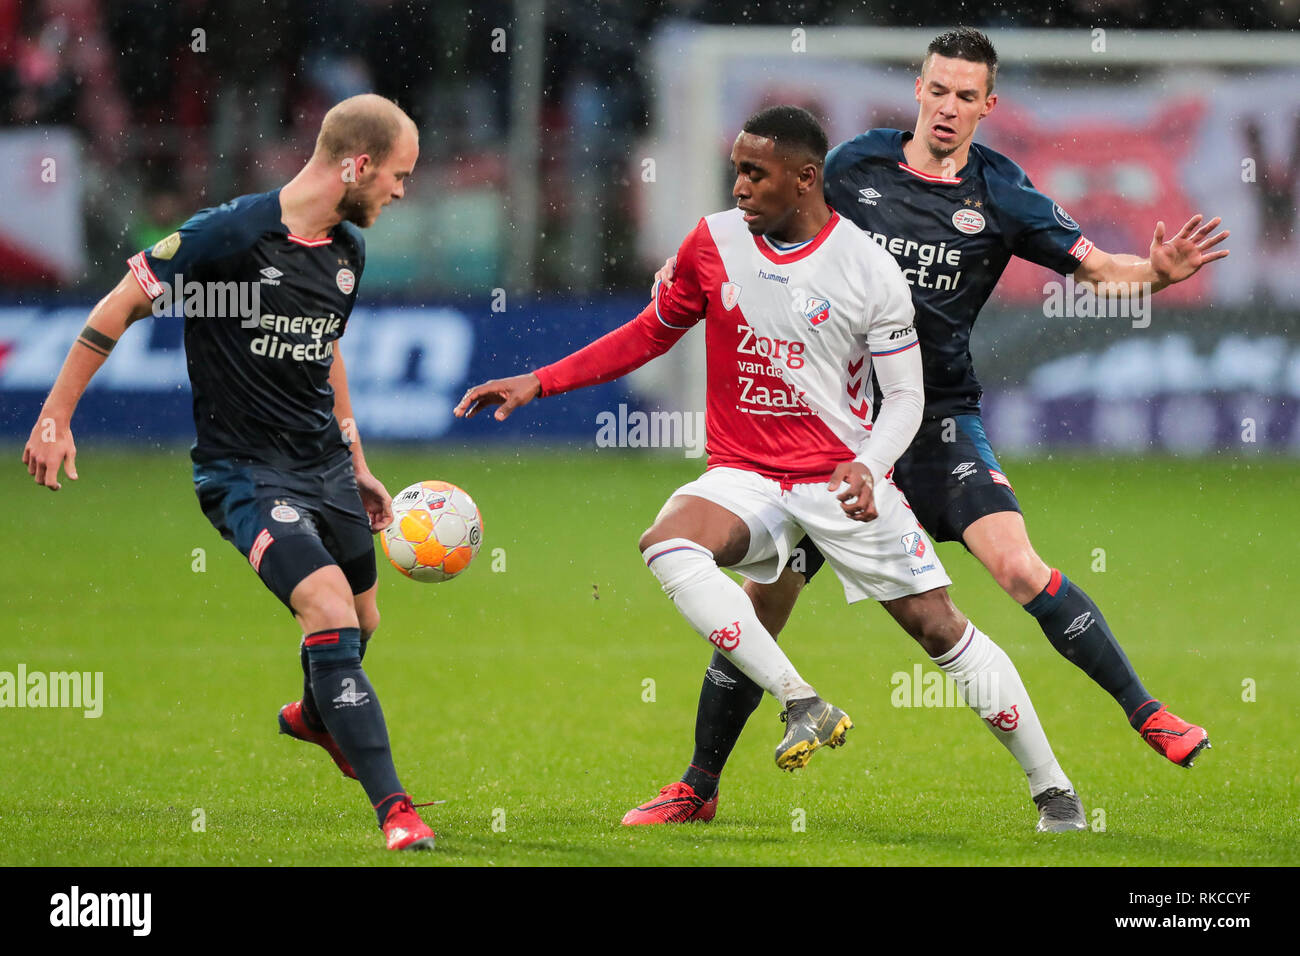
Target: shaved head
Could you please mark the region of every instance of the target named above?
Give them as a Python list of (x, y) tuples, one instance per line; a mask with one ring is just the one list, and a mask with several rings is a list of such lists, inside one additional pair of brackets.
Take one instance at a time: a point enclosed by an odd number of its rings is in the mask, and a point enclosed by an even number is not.
[(408, 130), (418, 139), (418, 132), (414, 123), (406, 113), (392, 101), (376, 94), (361, 94), (344, 100), (332, 107), (324, 116), (316, 145), (316, 155), (334, 163), (350, 155), (369, 154), (374, 161), (382, 163), (394, 149), (404, 129)]

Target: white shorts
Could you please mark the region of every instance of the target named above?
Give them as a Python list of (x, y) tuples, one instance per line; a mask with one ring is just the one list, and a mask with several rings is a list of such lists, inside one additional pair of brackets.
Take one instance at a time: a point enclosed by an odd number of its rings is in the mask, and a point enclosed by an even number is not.
[(868, 598), (884, 602), (951, 584), (930, 540), (913, 515), (903, 493), (889, 479), (873, 489), (878, 517), (870, 522), (856, 521), (845, 515), (836, 496), (843, 490), (828, 491), (825, 481), (795, 484), (783, 490), (781, 482), (739, 469), (718, 467), (676, 490), (673, 495), (693, 495), (714, 502), (741, 518), (749, 528), (750, 546), (745, 558), (731, 569), (759, 583), (773, 583), (780, 575), (805, 532), (837, 573), (849, 604)]

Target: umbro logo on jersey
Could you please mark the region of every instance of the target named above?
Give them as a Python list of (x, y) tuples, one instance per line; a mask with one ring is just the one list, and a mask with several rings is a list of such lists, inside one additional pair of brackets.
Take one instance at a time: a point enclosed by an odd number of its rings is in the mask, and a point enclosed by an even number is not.
[(1064, 632), (1068, 639), (1072, 640), (1088, 629), (1094, 622), (1090, 611), (1086, 611), (1074, 619)]
[(741, 286), (734, 282), (729, 281), (722, 284), (720, 289), (722, 302), (725, 310), (729, 311), (733, 309), (738, 302), (741, 292)]
[(273, 266), (269, 266), (260, 270), (260, 274), (264, 277), (261, 280), (262, 283), (272, 285), (279, 285), (279, 280), (283, 273)]
[(876, 200), (882, 198), (882, 194), (877, 191), (874, 188), (869, 187), (859, 190), (860, 197), (858, 202), (873, 205), (877, 205)]
[(971, 461), (961, 463), (952, 470), (951, 474), (957, 477), (959, 481), (964, 480), (976, 472), (977, 468), (976, 462)]

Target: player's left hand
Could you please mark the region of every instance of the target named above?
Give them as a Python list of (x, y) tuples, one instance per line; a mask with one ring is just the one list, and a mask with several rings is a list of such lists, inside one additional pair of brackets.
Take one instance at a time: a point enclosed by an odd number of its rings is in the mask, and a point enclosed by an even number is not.
[(1226, 249), (1208, 253), (1209, 249), (1226, 239), (1230, 233), (1226, 230), (1211, 236), (1212, 231), (1221, 223), (1221, 217), (1216, 217), (1202, 224), (1203, 216), (1199, 213), (1190, 219), (1175, 236), (1166, 241), (1164, 221), (1157, 222), (1150, 250), (1150, 261), (1152, 269), (1163, 282), (1170, 284), (1182, 281), (1192, 276), (1205, 264), (1227, 256), (1230, 252)]
[(376, 533), (385, 529), (393, 522), (392, 498), (381, 481), (367, 471), (356, 473), (356, 479), (361, 499), (369, 520), (372, 533)]
[(847, 483), (847, 487), (837, 497), (845, 514), (852, 519), (864, 522), (874, 520), (878, 515), (874, 502), (874, 480), (869, 470), (859, 462), (851, 461), (838, 464), (830, 477), (828, 490), (833, 492), (843, 483)]

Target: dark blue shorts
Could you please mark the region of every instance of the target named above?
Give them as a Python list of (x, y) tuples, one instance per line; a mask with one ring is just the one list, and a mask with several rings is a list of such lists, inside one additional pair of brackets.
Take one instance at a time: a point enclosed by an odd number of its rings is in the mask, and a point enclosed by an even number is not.
[[(956, 415), (951, 420), (924, 421), (913, 442), (893, 467), (892, 480), (902, 490), (924, 530), (937, 542), (962, 540), (965, 530), (978, 519), (990, 514), (1021, 511), (1018, 501), (989, 444), (980, 415)], [(805, 578), (810, 580), (822, 564), (821, 555), (806, 536), (797, 547), (804, 549), (806, 565)]]
[(204, 514), (225, 539), (235, 544), (268, 588), (292, 611), (290, 597), (296, 585), (322, 566), (337, 565), (342, 569), (354, 595), (368, 590), (377, 580), (374, 540), (360, 497), (350, 456), (317, 468), (301, 472), (283, 470), (244, 459), (226, 459), (194, 465), (195, 489)]

